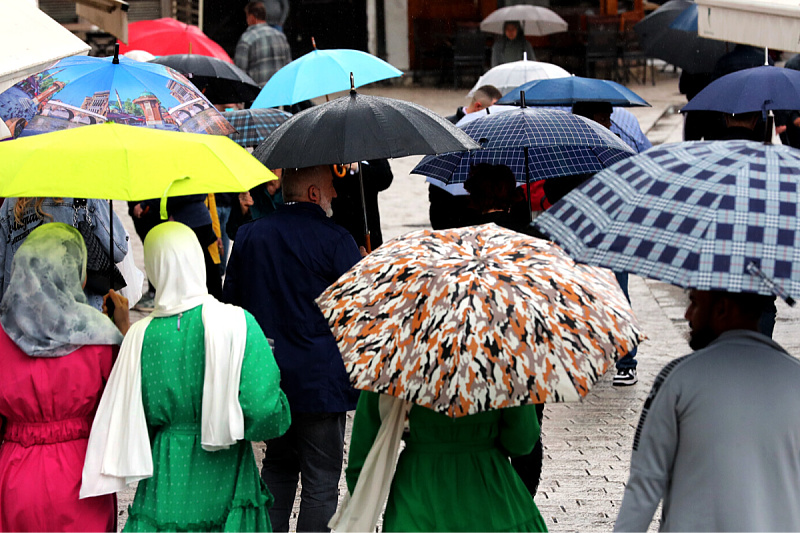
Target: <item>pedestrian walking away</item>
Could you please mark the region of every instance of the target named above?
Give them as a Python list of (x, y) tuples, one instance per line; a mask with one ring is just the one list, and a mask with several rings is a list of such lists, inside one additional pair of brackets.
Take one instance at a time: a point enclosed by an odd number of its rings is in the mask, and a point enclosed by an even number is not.
[(267, 24), (267, 15), (264, 3), (260, 2), (250, 2), (245, 7), (245, 11), (248, 28), (242, 35), (237, 43), (234, 61), (236, 65), (247, 73), (261, 88), (281, 68), (291, 62), (291, 52), (286, 37), (282, 32)]
[(87, 253), (80, 233), (69, 225), (57, 222), (42, 225), (32, 231), (14, 256), (11, 282), (0, 303), (0, 420), (6, 424), (0, 431), (0, 531), (117, 531), (115, 496), (108, 495), (79, 500), (81, 476), (92, 419), (112, 366), (112, 362), (129, 324), (127, 302), (116, 294), (115, 320), (120, 329), (89, 304), (81, 286), (84, 279)]
[(291, 420), (287, 400), (280, 388), (280, 374), (267, 341), (254, 318), (240, 308), (222, 304), (207, 293), (202, 249), (193, 230), (177, 222), (164, 222), (149, 232), (144, 244), (145, 267), (156, 289), (154, 313), (133, 325), (126, 336), (97, 412), (89, 441), (81, 491), (82, 498), (120, 491), (131, 481), (139, 481), (133, 503), (129, 509), (124, 531), (271, 531), (268, 510), (272, 497), (259, 478), (250, 441), (277, 437), (285, 432)]
[(302, 484), (300, 509), (297, 524), (297, 531), (324, 531), (338, 504), (338, 485), (342, 468), (346, 411), (355, 409), (359, 393), (350, 386), (341, 355), (328, 325), (314, 300), (331, 284), (360, 260), (361, 256), (352, 235), (329, 219), (332, 214), (331, 202), (336, 196), (331, 168), (326, 165), (299, 169), (283, 169), (282, 186), (284, 202), (275, 212), (242, 226), (238, 230), (229, 262), (223, 292), (225, 301), (239, 305), (252, 312), (268, 337), (274, 340), (276, 358), (291, 409), (293, 423), (286, 435), (268, 441), (261, 476), (276, 498), (270, 514), (274, 531), (287, 531), (300, 477)]

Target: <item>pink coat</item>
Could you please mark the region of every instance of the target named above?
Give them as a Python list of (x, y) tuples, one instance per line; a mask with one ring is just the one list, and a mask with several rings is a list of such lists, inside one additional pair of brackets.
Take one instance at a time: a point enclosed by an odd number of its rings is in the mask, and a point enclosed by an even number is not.
[(32, 358), (21, 351), (0, 327), (0, 415), (6, 419), (6, 426), (0, 447), (0, 532), (11, 531), (116, 531), (116, 503), (114, 495), (78, 500), (81, 477), (92, 419), (110, 371), (117, 348), (109, 346), (85, 346), (68, 355), (57, 358)]

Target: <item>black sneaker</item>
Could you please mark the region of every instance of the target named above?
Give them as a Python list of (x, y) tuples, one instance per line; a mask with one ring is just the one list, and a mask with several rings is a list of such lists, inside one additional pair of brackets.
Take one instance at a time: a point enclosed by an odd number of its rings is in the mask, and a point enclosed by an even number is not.
[(636, 384), (638, 380), (635, 368), (622, 368), (624, 369), (619, 369), (613, 379), (612, 385), (616, 386), (630, 386)]

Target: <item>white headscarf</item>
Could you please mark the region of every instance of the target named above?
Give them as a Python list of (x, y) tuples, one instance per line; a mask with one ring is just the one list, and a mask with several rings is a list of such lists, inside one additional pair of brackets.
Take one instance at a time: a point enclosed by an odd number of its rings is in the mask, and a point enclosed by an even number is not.
[(241, 308), (220, 303), (207, 293), (202, 249), (193, 231), (186, 226), (176, 222), (164, 222), (149, 232), (144, 244), (146, 270), (156, 289), (155, 308), (151, 315), (133, 325), (127, 334), (99, 405), (89, 438), (80, 497), (84, 498), (116, 492), (125, 488), (126, 484), (153, 476), (152, 455), (142, 400), (141, 381), (141, 352), (145, 331), (152, 318), (171, 316), (202, 305), (202, 318), (205, 329), (205, 368), (201, 428), (201, 445), (207, 451), (223, 450), (244, 437), (244, 417), (238, 400), (240, 377), (247, 335), (245, 314)]
[(122, 335), (113, 323), (104, 315), (89, 305), (82, 288), (82, 282), (86, 275), (87, 254), (83, 239), (77, 229), (62, 223), (47, 223), (33, 229), (13, 257), (10, 283), (0, 303), (0, 321), (5, 332), (23, 352), (33, 357), (62, 357), (85, 345), (119, 345), (122, 341)]

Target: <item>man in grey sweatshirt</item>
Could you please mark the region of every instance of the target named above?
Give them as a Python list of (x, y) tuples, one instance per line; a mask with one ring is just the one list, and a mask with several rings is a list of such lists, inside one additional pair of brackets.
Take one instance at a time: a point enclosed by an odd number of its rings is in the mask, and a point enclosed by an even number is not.
[(691, 330), (690, 347), (697, 351), (667, 364), (658, 375), (644, 406), (634, 440), (629, 479), (614, 531), (647, 531), (659, 502), (663, 499), (661, 531), (800, 531), (800, 362), (768, 337), (757, 333), (758, 321), (762, 311), (773, 299), (758, 295), (692, 290), (686, 316)]

